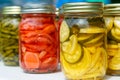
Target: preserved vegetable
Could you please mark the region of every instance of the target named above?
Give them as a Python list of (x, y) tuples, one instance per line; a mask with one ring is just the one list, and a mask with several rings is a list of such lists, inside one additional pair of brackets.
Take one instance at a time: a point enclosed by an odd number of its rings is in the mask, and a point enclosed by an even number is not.
[(20, 60), (21, 66), (24, 71), (24, 72), (33, 73), (41, 73), (52, 72), (56, 70), (57, 70), (58, 58), (58, 32), (57, 28), (55, 24), (55, 15), (51, 13), (30, 13), (32, 14), (27, 13), (23, 13), (22, 16), (22, 21), (21, 21), (19, 30), (20, 30), (19, 34), (20, 40), (19, 38), (20, 44)]
[[(60, 56), (61, 66), (62, 64), (63, 71), (67, 79), (74, 80), (99, 80), (103, 79), (103, 78), (106, 73), (107, 66), (107, 62), (106, 43), (106, 30), (104, 26), (104, 22), (103, 18), (99, 15), (96, 15), (92, 13), (88, 12), (87, 13), (87, 14), (81, 12), (85, 12), (81, 10), (80, 9), (81, 13), (80, 12), (79, 14), (79, 10), (75, 8), (77, 7), (73, 7), (74, 4), (74, 6), (78, 5), (79, 8), (81, 8), (80, 5), (84, 5), (84, 6), (88, 5), (91, 7), (89, 4), (93, 4), (94, 7), (94, 3), (65, 3), (67, 4), (63, 5), (64, 19), (61, 24), (60, 29), (60, 40), (61, 48), (60, 52), (61, 52)], [(75, 11), (75, 9), (78, 10), (78, 11)], [(73, 11), (73, 12), (70, 11), (74, 10)], [(74, 15), (77, 14), (79, 15)], [(91, 14), (92, 16), (89, 15)], [(70, 10), (71, 9), (73, 10)]]
[[(19, 16), (20, 12), (20, 7), (18, 6), (10, 6), (8, 7), (9, 6), (3, 8), (3, 13), (2, 11), (3, 17), (1, 19), (0, 34), (0, 47), (1, 45), (0, 50), (2, 59), (5, 65), (10, 66), (17, 66), (19, 65), (18, 52), (18, 27), (20, 20), (20, 14)], [(10, 12), (13, 10), (17, 12)], [(11, 10), (7, 10), (10, 9), (11, 9)]]
[[(120, 13), (116, 11), (119, 11), (120, 9), (118, 9), (120, 4), (110, 4), (105, 6), (104, 17), (105, 23), (107, 30), (108, 37), (107, 40), (108, 40), (107, 43), (108, 41), (107, 46), (108, 60), (108, 67), (107, 74), (112, 75), (120, 75), (120, 59), (119, 61), (120, 55), (120, 51), (119, 53), (120, 49), (120, 35), (119, 37), (120, 33)], [(111, 11), (108, 10), (111, 9)]]

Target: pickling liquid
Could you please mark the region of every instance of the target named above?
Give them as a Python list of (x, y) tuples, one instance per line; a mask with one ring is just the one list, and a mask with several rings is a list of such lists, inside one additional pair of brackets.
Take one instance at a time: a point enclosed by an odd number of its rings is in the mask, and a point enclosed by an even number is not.
[[(92, 21), (93, 19), (90, 20), (89, 24), (92, 24), (86, 26), (87, 21), (86, 19), (78, 19), (68, 20), (66, 19), (62, 22), (60, 32), (61, 50), (60, 58), (63, 71), (67, 79), (74, 80), (102, 80), (106, 72), (107, 64), (107, 63), (106, 44), (106, 30), (99, 25), (95, 23), (92, 23)], [(83, 23), (86, 23), (84, 24), (80, 23), (83, 20)], [(97, 18), (96, 19), (97, 21)], [(79, 25), (78, 23), (79, 22)]]
[(107, 32), (108, 36), (107, 35), (108, 39), (107, 37), (108, 41), (108, 45), (107, 43), (108, 47), (107, 45), (108, 60), (108, 67), (107, 74), (112, 75), (120, 75), (120, 35), (119, 37), (120, 33), (120, 28), (119, 30), (120, 24), (119, 26), (120, 22), (120, 17), (118, 16), (108, 16), (104, 17), (104, 18), (107, 30), (108, 34)]
[(55, 15), (49, 14), (23, 14), (22, 16), (22, 20), (20, 24), (20, 29), (19, 27), (20, 32), (19, 37), (20, 35), (19, 43), (20, 41), (20, 62), (22, 69), (23, 67), (24, 72), (33, 73), (42, 73), (53, 72), (57, 70), (58, 60), (58, 55), (59, 51), (58, 44), (58, 34), (57, 27), (55, 25), (55, 18), (54, 20)]

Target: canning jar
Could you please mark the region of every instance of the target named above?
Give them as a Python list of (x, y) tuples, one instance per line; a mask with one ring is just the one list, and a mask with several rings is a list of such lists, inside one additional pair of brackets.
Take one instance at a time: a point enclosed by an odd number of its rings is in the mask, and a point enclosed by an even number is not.
[(107, 41), (108, 42), (107, 45), (108, 60), (108, 67), (107, 74), (112, 75), (120, 75), (120, 4), (107, 4), (109, 5), (105, 5), (104, 14), (104, 18), (107, 29), (107, 38), (108, 36)]
[(17, 66), (19, 65), (18, 54), (18, 27), (20, 20), (20, 9), (22, 9), (18, 6), (7, 6), (3, 8), (2, 11), (1, 25), (0, 28), (0, 52), (2, 59), (3, 63), (8, 66)]
[(106, 72), (107, 64), (106, 44), (107, 39), (106, 38), (106, 31), (102, 13), (103, 13), (103, 4), (101, 3), (67, 3), (62, 6), (64, 17), (64, 19), (61, 24), (60, 31), (60, 43), (61, 47), (60, 58), (62, 69), (65, 75), (68, 80), (102, 80)]
[(58, 42), (58, 31), (55, 19), (56, 18), (55, 14), (55, 10), (54, 6), (50, 5), (40, 4), (37, 6), (31, 6), (30, 8), (28, 7), (23, 8), (22, 11), (21, 15), (22, 19), (19, 28), (19, 46), (20, 60), (20, 64), (24, 72), (31, 73), (44, 73), (53, 72), (57, 70), (58, 62), (58, 55), (59, 51)]

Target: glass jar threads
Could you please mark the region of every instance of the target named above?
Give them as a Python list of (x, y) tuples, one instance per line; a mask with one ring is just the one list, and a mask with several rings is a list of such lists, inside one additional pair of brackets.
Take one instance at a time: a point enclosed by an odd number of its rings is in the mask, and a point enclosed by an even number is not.
[(104, 76), (106, 72), (107, 64), (106, 44), (106, 31), (102, 13), (103, 13), (103, 4), (101, 3), (67, 3), (62, 6), (62, 7), (64, 15), (64, 19), (61, 24), (60, 31), (60, 42), (61, 46), (60, 59), (62, 68), (65, 75), (67, 79), (74, 80), (89, 80), (87, 79), (94, 80), (101, 80)]
[(19, 50), (20, 52), (20, 64), (24, 72), (31, 73), (40, 73), (55, 72), (53, 71), (57, 70), (58, 60), (59, 47), (58, 46), (58, 32), (57, 27), (55, 21), (56, 16), (55, 15), (55, 8), (51, 5), (40, 4), (37, 6), (32, 6), (28, 8), (27, 7), (23, 8), (22, 13), (22, 18), (19, 29), (19, 34), (20, 40), (19, 38), (20, 46)]
[(108, 39), (107, 41), (108, 43), (107, 42), (108, 47), (107, 45), (108, 60), (108, 68), (107, 73), (110, 75), (120, 75), (120, 4), (107, 4), (109, 5), (105, 5), (104, 14), (104, 18), (107, 29), (107, 33), (108, 37), (107, 35)]
[(15, 66), (19, 65), (18, 54), (18, 27), (20, 20), (20, 12), (21, 8), (18, 6), (7, 6), (3, 8), (2, 11), (1, 25), (0, 28), (0, 51), (3, 63), (8, 66)]

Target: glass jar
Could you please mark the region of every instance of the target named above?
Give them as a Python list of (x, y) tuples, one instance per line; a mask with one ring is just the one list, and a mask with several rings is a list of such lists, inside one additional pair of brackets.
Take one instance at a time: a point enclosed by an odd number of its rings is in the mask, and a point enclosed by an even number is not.
[(108, 33), (107, 38), (108, 36), (107, 41), (108, 42), (107, 45), (108, 60), (108, 67), (107, 74), (112, 75), (120, 75), (120, 4), (107, 4), (109, 5), (105, 5), (104, 14), (104, 18), (107, 29), (107, 35)]
[(102, 13), (103, 13), (103, 4), (101, 3), (67, 3), (62, 6), (63, 7), (64, 19), (62, 22), (60, 29), (60, 42), (61, 46), (60, 59), (62, 67), (62, 69), (65, 75), (68, 80), (102, 80), (104, 76), (106, 73), (107, 63), (106, 44), (107, 39), (106, 36), (106, 31)]
[(18, 52), (18, 27), (20, 20), (20, 9), (22, 9), (18, 6), (7, 6), (3, 8), (2, 11), (1, 25), (0, 28), (0, 51), (3, 63), (7, 66), (17, 66), (19, 65)]
[(32, 6), (32, 4), (30, 8), (24, 7), (26, 8), (23, 8), (21, 16), (22, 16), (22, 18), (19, 29), (19, 37), (20, 37), (19, 41), (20, 49), (19, 47), (20, 59), (20, 65), (24, 71), (24, 72), (31, 73), (44, 73), (53, 72), (57, 70), (58, 62), (59, 47), (58, 46), (58, 30), (56, 24), (55, 8), (51, 5), (38, 4), (40, 5), (36, 6)]

